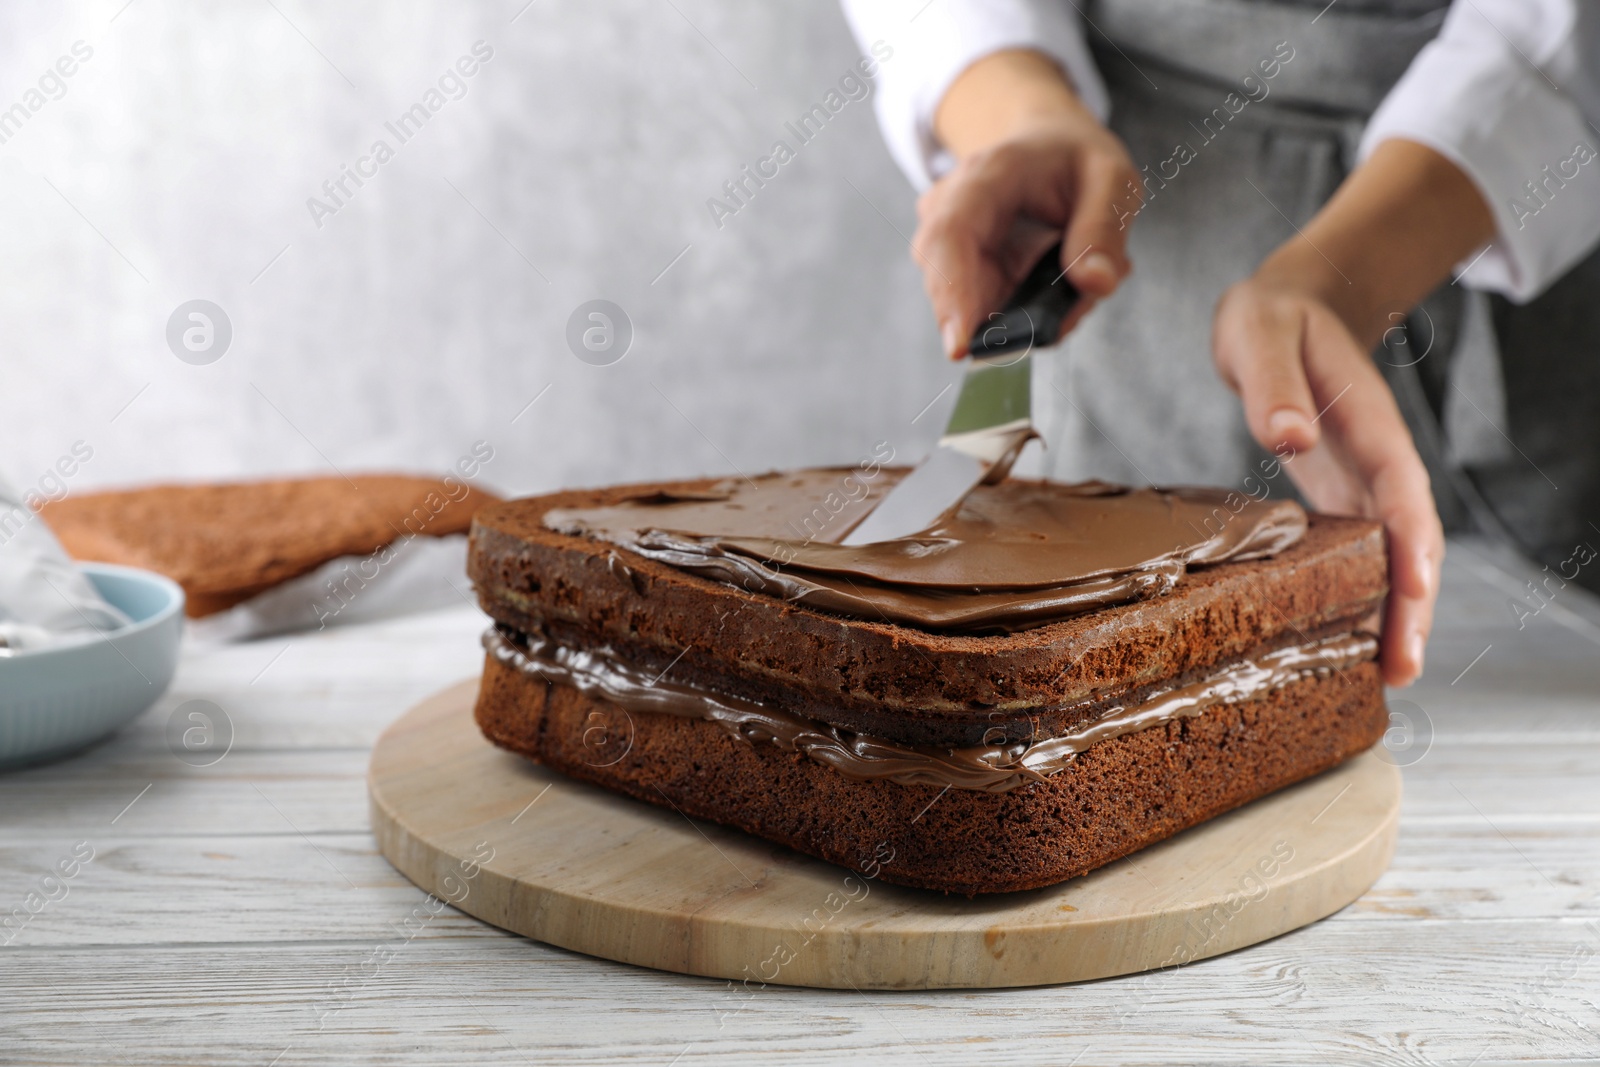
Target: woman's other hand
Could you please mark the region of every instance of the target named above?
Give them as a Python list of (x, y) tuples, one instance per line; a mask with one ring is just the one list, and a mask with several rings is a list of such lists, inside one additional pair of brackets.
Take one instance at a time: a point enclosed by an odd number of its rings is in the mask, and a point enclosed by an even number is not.
[(1214, 348), (1220, 374), (1241, 397), (1252, 434), (1264, 447), (1290, 459), (1283, 467), (1315, 510), (1382, 520), (1388, 540), (1390, 590), (1383, 628), (1382, 666), (1386, 683), (1405, 686), (1421, 673), (1445, 545), (1427, 474), (1391, 392), (1367, 352), (1337, 315), (1316, 297), (1258, 275), (1231, 288), (1222, 299), (1215, 320)]
[(1380, 519), (1387, 534), (1390, 584), (1382, 641), (1383, 678), (1391, 685), (1407, 685), (1420, 674), (1439, 584), (1444, 542), (1426, 471), (1391, 393), (1370, 356), (1397, 313), (1409, 312), (1451, 269), (1493, 238), (1494, 222), (1474, 183), (1449, 160), (1418, 143), (1384, 141), (1298, 236), (1286, 240), (1250, 278), (1230, 288), (1218, 304), (1213, 333), (1214, 356), (1221, 377), (1240, 395), (1252, 434), (1264, 448), (1294, 457), (1285, 467), (1312, 506), (1318, 510)]

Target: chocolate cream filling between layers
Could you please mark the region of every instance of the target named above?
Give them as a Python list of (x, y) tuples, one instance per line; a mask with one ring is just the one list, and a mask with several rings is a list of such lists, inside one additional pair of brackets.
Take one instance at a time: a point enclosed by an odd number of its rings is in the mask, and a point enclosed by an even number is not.
[(849, 617), (948, 632), (1016, 632), (1069, 616), (1171, 592), (1188, 568), (1269, 557), (1298, 542), (1308, 526), (1303, 508), (1291, 501), (1259, 501), (1238, 492), (1203, 488), (1135, 489), (1098, 482), (1064, 484), (1014, 479), (975, 489), (960, 506), (923, 532), (891, 541), (848, 547), (836, 543), (905, 472), (883, 469), (869, 492), (854, 468), (824, 468), (727, 480), (699, 492), (654, 491), (604, 507), (552, 509), (541, 521), (556, 532), (606, 541), (658, 562), (757, 593)]
[(956, 748), (913, 746), (861, 735), (731, 695), (720, 694), (655, 677), (617, 658), (609, 648), (573, 649), (534, 635), (511, 635), (496, 625), (484, 633), (483, 646), (497, 661), (553, 684), (564, 685), (633, 713), (658, 713), (710, 720), (741, 741), (754, 745), (764, 743), (807, 756), (851, 778), (1002, 793), (1031, 782), (1045, 782), (1094, 744), (1201, 713), (1217, 705), (1247, 701), (1304, 678), (1339, 672), (1376, 657), (1378, 642), (1371, 634), (1355, 632), (1268, 652), (1237, 663), (1197, 681), (1161, 691), (1136, 704), (1112, 706), (1097, 719), (1057, 736), (1024, 742)]

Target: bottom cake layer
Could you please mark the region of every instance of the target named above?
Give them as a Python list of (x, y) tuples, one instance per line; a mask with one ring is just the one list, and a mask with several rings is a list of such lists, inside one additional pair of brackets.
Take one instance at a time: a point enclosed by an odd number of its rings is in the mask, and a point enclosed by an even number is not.
[(1075, 877), (1346, 760), (1377, 743), (1388, 724), (1379, 671), (1369, 660), (1338, 671), (1311, 672), (1253, 699), (1214, 705), (1197, 714), (1096, 743), (1048, 778), (1001, 793), (850, 777), (799, 752), (739, 739), (709, 719), (634, 710), (549, 681), (491, 654), (475, 710), (477, 723), (491, 741), (577, 779), (730, 826), (898, 884), (971, 895), (1032, 889)]

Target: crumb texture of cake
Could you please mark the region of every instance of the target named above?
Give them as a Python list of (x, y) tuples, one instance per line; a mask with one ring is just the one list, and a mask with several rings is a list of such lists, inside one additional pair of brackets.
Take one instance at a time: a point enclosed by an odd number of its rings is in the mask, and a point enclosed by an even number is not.
[(894, 857), (880, 876), (898, 884), (972, 895), (1039, 888), (1081, 875), (1222, 813), (1337, 765), (1377, 743), (1388, 723), (1377, 665), (1364, 661), (1330, 678), (1313, 673), (1247, 701), (1217, 704), (1203, 712), (1095, 744), (1047, 779), (1001, 793), (853, 778), (795, 751), (739, 740), (709, 720), (657, 713), (631, 713), (568, 686), (554, 685), (490, 656), (475, 712), (480, 728), (491, 741), (572, 777), (695, 817), (723, 823), (846, 867), (886, 842)]
[(335, 476), (232, 483), (157, 486), (73, 495), (45, 506), (40, 513), (73, 558), (142, 567), (169, 576), (185, 588), (188, 614), (197, 617), (223, 610), (340, 556), (368, 554), (409, 536), (444, 536), (466, 532), (477, 509), (499, 499), (454, 477), (445, 479), (392, 474), (360, 474), (347, 479)]
[(1070, 879), (1342, 762), (1377, 743), (1388, 723), (1371, 624), (1388, 590), (1382, 526), (1208, 489), (1141, 489), (1014, 480), (978, 489), (953, 514), (916, 536), (853, 549), (837, 545), (851, 523), (830, 521), (826, 494), (845, 476), (833, 469), (558, 493), (486, 507), (474, 519), (468, 570), (492, 626), (475, 718), (489, 740), (587, 783), (728, 825), (835, 863), (892, 852), (881, 876), (900, 884), (971, 895), (1032, 889)]
[(608, 541), (555, 531), (544, 523), (546, 511), (604, 508), (657, 493), (689, 495), (721, 483), (704, 481), (554, 494), (487, 507), (474, 520), (469, 570), (485, 612), (512, 631), (547, 636), (568, 647), (605, 646), (645, 668), (672, 669), (672, 677), (876, 736), (918, 743), (970, 745), (1000, 729), (1008, 739), (1056, 733), (1177, 680), (1192, 680), (1249, 654), (1351, 631), (1380, 608), (1388, 585), (1381, 526), (1370, 521), (1312, 516), (1301, 538), (1272, 556), (1189, 569), (1167, 595), (1128, 601), (1011, 633), (951, 634), (815, 610), (641, 556)]

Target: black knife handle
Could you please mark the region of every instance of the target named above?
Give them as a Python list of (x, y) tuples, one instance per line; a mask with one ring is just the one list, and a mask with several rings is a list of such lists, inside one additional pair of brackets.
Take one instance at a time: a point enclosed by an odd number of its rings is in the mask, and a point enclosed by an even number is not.
[(1023, 355), (1035, 347), (1048, 347), (1057, 341), (1064, 321), (1079, 299), (1079, 292), (1067, 279), (1061, 266), (1062, 242), (1056, 242), (1039, 260), (1020, 284), (1004, 309), (992, 315), (974, 334), (968, 346), (969, 354), (976, 357), (996, 357), (1009, 354)]

